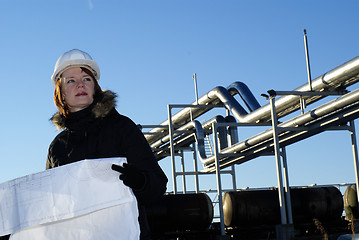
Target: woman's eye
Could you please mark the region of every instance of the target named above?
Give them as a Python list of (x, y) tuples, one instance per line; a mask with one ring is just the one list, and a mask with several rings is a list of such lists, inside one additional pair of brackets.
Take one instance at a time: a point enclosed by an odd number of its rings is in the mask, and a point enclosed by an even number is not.
[(71, 79), (67, 81), (67, 83), (71, 83), (75, 81)]
[(84, 81), (92, 81), (92, 79), (90, 78), (84, 78)]

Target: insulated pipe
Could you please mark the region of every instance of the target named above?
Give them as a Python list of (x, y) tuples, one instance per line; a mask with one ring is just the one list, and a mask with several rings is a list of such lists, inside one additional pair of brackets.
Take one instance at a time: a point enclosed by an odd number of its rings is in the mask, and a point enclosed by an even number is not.
[[(195, 121), (190, 121), (192, 122), (189, 122), (185, 125), (175, 130), (178, 131), (173, 134), (174, 138), (179, 137), (177, 136), (184, 135), (182, 138), (191, 134), (193, 133), (184, 134), (186, 133), (181, 133), (181, 131), (189, 131), (196, 127), (198, 124), (202, 127), (200, 123), (192, 123)], [(152, 148), (159, 148), (168, 143), (170, 136), (168, 135), (166, 135), (151, 145)], [(204, 124), (205, 127), (202, 128), (207, 129), (208, 129), (212, 123), (213, 121), (220, 122), (225, 122), (225, 118), (219, 115), (218, 115)], [(220, 149), (222, 149), (228, 146), (229, 145), (224, 142), (223, 138), (226, 138), (226, 133), (219, 132), (219, 136), (221, 136), (220, 142), (221, 142), (223, 147)]]
[(252, 93), (249, 89), (244, 83), (240, 82), (233, 82), (228, 88), (227, 86), (227, 90), (231, 93), (232, 96), (236, 94), (240, 94), (239, 95), (249, 110), (251, 112), (261, 107), (260, 105)]
[[(230, 142), (229, 145), (231, 146), (239, 141), (238, 136), (238, 130), (237, 126), (229, 126), (228, 129), (229, 138)], [(236, 119), (232, 116), (230, 115), (225, 117), (225, 122), (232, 123), (236, 123)]]
[[(336, 111), (335, 113), (329, 114), (323, 117), (318, 118), (310, 122), (305, 125), (306, 129), (303, 131), (283, 131), (279, 137), (281, 146), (284, 147), (291, 144), (307, 138), (322, 132), (332, 127), (337, 127), (343, 125), (343, 130), (347, 128), (346, 126), (347, 122), (351, 122), (355, 119), (359, 117), (359, 101), (356, 102)], [(229, 157), (221, 159), (220, 167), (223, 168), (233, 165), (234, 163), (239, 164), (248, 161), (257, 157), (262, 156), (266, 154), (271, 154), (273, 150), (273, 144), (272, 139), (268, 139), (254, 146), (249, 147), (240, 152), (237, 152), (237, 157)], [(214, 162), (212, 164), (206, 166), (206, 172), (212, 172), (216, 171)]]
[[(200, 156), (201, 161), (207, 159), (207, 157), (205, 151), (204, 137), (205, 135), (203, 129), (209, 127), (207, 126), (211, 126), (213, 122), (224, 123), (226, 119), (221, 116), (216, 116), (216, 117), (209, 121), (207, 121), (203, 128), (202, 126), (197, 120), (192, 121), (194, 124), (196, 132), (195, 134), (196, 138), (196, 142), (198, 146), (199, 158)], [(221, 127), (217, 129), (218, 133), (219, 143), (219, 149), (224, 149), (228, 147), (227, 132), (226, 128), (225, 127)], [(235, 137), (232, 137), (232, 141), (236, 141)], [(233, 131), (230, 135), (234, 135)]]
[(198, 148), (199, 157), (202, 159), (206, 159), (207, 157), (205, 152), (204, 135), (203, 129), (202, 126), (199, 121), (195, 120), (191, 122), (193, 125), (196, 131), (195, 138), (196, 136), (196, 141)]
[[(298, 131), (286, 131), (281, 133), (279, 137), (279, 141), (282, 147), (284, 147), (291, 144), (307, 138), (322, 132), (326, 130), (332, 126), (337, 126), (342, 125), (359, 117), (359, 101), (338, 111), (334, 114), (330, 114), (324, 117), (311, 121), (310, 124), (306, 125), (306, 130), (297, 132)], [(220, 167), (223, 168), (230, 166), (234, 164), (240, 164), (260, 156), (268, 155), (273, 153), (273, 144), (272, 139), (268, 139), (254, 146), (249, 147), (240, 152), (237, 152), (237, 156), (233, 157), (222, 158), (220, 162)], [(215, 172), (215, 164), (206, 165), (206, 172)], [(345, 126), (342, 127), (345, 129)]]
[[(302, 115), (300, 115), (278, 125), (278, 127), (299, 127), (313, 120), (323, 116), (327, 114), (335, 112), (335, 111), (358, 101), (359, 101), (359, 89), (355, 90), (320, 106), (313, 110), (309, 111)], [(272, 129), (269, 129), (265, 131), (247, 139), (236, 144), (229, 148), (223, 150), (221, 153), (222, 154), (238, 153), (245, 149), (273, 138)], [(201, 162), (205, 166), (207, 166), (214, 163), (214, 155)]]
[[(312, 81), (312, 89), (315, 91), (334, 91), (338, 89), (343, 90), (347, 87), (359, 81), (359, 56), (326, 73), (317, 78)], [(291, 95), (287, 95), (276, 99), (275, 104), (277, 112), (278, 118), (286, 115), (300, 108), (299, 100), (300, 96)], [(243, 116), (238, 116), (234, 114), (238, 121), (244, 123), (252, 123), (262, 121), (270, 121), (270, 109), (271, 111), (270, 103), (260, 108), (247, 115)], [(324, 97), (325, 96), (304, 96), (305, 92), (302, 99), (306, 99), (306, 104), (308, 105)], [(310, 91), (310, 87), (308, 83), (292, 91)]]
[[(224, 149), (228, 147), (227, 132), (226, 127), (222, 127), (217, 129), (218, 133), (219, 143), (219, 148), (220, 150)], [(222, 116), (216, 116), (214, 119), (214, 121), (219, 123), (223, 123), (225, 122), (225, 118)]]
[[(229, 111), (230, 110), (239, 122), (247, 123), (251, 123), (270, 120), (270, 105), (268, 104), (248, 114), (244, 109), (227, 90), (222, 87), (217, 87), (200, 98), (198, 104), (208, 105), (209, 104), (219, 104), (221, 101)], [(324, 74), (312, 81), (312, 89), (315, 91), (333, 91), (338, 89), (342, 89), (359, 81), (359, 56)], [(276, 99), (276, 107), (278, 118), (282, 117), (300, 108), (299, 102), (300, 96), (289, 95)], [(190, 121), (192, 112), (192, 120), (212, 109), (212, 107), (206, 108), (185, 108), (173, 116), (172, 119), (174, 125), (183, 125)], [(307, 105), (324, 97), (325, 96), (315, 96), (309, 97), (305, 96)], [(155, 135), (147, 135), (146, 137), (147, 141), (151, 144), (162, 136)], [(310, 89), (309, 84), (305, 84), (293, 91), (309, 91)], [(155, 128), (149, 131), (152, 133), (163, 133), (162, 137), (168, 133), (164, 132), (163, 128)], [(167, 120), (160, 124), (163, 125), (168, 125), (168, 120)], [(193, 106), (198, 102), (194, 102)]]
[[(181, 131), (189, 131), (193, 129), (194, 127), (193, 123), (191, 122), (190, 122), (185, 125), (175, 130), (177, 132), (173, 133), (173, 135), (174, 139), (179, 136), (185, 134)], [(159, 148), (163, 145), (169, 142), (170, 138), (169, 134), (168, 134), (163, 137), (155, 142), (151, 144), (151, 148)], [(188, 133), (187, 135), (189, 135)]]
[[(226, 107), (226, 108), (232, 112), (234, 112), (237, 117), (248, 114), (247, 112), (236, 100), (231, 94), (235, 94), (238, 92), (234, 91), (235, 87), (231, 87), (231, 93), (224, 87), (218, 86), (209, 92), (198, 99), (198, 105), (216, 105), (222, 102)], [(191, 104), (195, 106), (192, 108), (188, 107), (183, 109), (177, 113), (172, 116), (172, 125), (183, 125), (190, 121), (192, 116), (192, 120), (203, 114), (207, 112), (214, 107), (208, 106), (208, 108), (196, 108), (195, 105), (197, 105), (197, 100)], [(152, 134), (150, 135), (146, 135), (146, 138), (150, 145), (151, 145), (155, 142), (160, 138), (168, 134), (163, 128), (154, 128), (150, 130), (150, 133), (162, 133), (162, 135), (157, 135)], [(240, 83), (242, 90), (238, 91), (245, 93), (242, 97), (252, 108), (257, 105), (251, 103), (254, 97), (251, 93), (247, 93), (251, 91), (249, 89), (245, 90), (245, 83)], [(168, 125), (168, 119), (159, 125)], [(246, 98), (249, 97), (249, 99)]]
[[(207, 157), (205, 151), (205, 144), (204, 137), (205, 135), (202, 126), (199, 121), (195, 120), (193, 121), (188, 124), (192, 125), (195, 130), (195, 139), (198, 146), (199, 157), (202, 159), (206, 159)], [(220, 149), (224, 149), (224, 148), (228, 147), (227, 135), (227, 131), (223, 128), (219, 128), (218, 131), (219, 141), (220, 145)], [(214, 123), (212, 122), (219, 122), (224, 123), (225, 119), (221, 116), (216, 116), (215, 118), (208, 122)]]
[[(226, 119), (222, 116), (218, 115), (205, 123), (204, 122), (203, 127), (200, 122), (196, 120), (194, 120), (179, 128), (177, 130), (174, 134), (175, 143), (175, 147), (179, 145), (180, 146), (188, 145), (190, 143), (196, 142), (198, 146), (198, 151), (201, 159), (206, 159), (207, 157), (205, 151), (204, 137), (206, 136), (205, 131), (211, 128), (213, 122), (217, 122), (222, 123), (226, 122)], [(169, 134), (159, 140), (150, 147), (160, 148), (160, 151), (155, 154), (156, 159), (159, 160), (167, 155), (162, 154), (169, 151), (169, 145), (168, 143), (169, 139)], [(218, 132), (220, 149), (223, 149), (228, 147), (227, 133), (226, 128), (218, 128)], [(229, 133), (234, 136), (236, 132), (233, 130)], [(181, 131), (187, 131), (187, 133), (181, 133)], [(233, 137), (232, 141), (235, 141), (235, 137)], [(175, 138), (179, 136), (180, 140)], [(194, 129), (194, 133), (190, 132)], [(237, 141), (238, 143), (238, 136)]]

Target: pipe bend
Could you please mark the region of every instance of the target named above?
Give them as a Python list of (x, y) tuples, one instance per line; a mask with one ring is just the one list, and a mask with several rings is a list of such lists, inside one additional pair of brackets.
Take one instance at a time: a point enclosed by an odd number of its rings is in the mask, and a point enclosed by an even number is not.
[(197, 143), (199, 156), (202, 163), (202, 159), (207, 159), (207, 156), (205, 152), (204, 136), (204, 132), (201, 123), (197, 120), (193, 120), (191, 123), (195, 130), (195, 140)]
[[(205, 150), (204, 138), (205, 134), (204, 133), (203, 128), (199, 121), (195, 120), (194, 119), (191, 123), (191, 124), (195, 130), (195, 138), (198, 148), (199, 157), (202, 164), (206, 163), (211, 157), (207, 157)], [(224, 149), (224, 148), (228, 147), (227, 132), (226, 128), (223, 127), (219, 128), (218, 127), (219, 146), (220, 149)], [(217, 116), (210, 120), (210, 121), (206, 122), (206, 127), (208, 127), (213, 124), (212, 123), (216, 122), (221, 123), (227, 122), (223, 116), (217, 115)]]
[(207, 94), (207, 97), (212, 98), (218, 98), (224, 105), (227, 109), (231, 111), (233, 115), (239, 118), (243, 118), (241, 117), (248, 114), (248, 113), (238, 102), (229, 92), (226, 88), (219, 86), (218, 86), (215, 88)]
[[(238, 133), (238, 129), (237, 126), (231, 126), (229, 127), (228, 128), (228, 134), (230, 137), (230, 141), (229, 145), (231, 146), (239, 141)], [(232, 123), (236, 123), (236, 119), (232, 116), (230, 115), (225, 117), (225, 122)]]
[(228, 86), (227, 89), (230, 93), (232, 95), (238, 94), (241, 98), (250, 112), (251, 112), (261, 107), (257, 100), (252, 93), (246, 84), (242, 82), (238, 81), (237, 81)]

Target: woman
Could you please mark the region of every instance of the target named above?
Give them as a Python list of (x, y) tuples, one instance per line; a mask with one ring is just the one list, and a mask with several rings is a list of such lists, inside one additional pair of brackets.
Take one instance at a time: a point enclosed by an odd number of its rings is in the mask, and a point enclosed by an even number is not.
[(57, 61), (52, 78), (52, 83), (55, 88), (54, 101), (58, 111), (51, 119), (58, 129), (63, 129), (55, 138), (49, 148), (46, 168), (48, 169), (85, 159), (91, 159), (113, 157), (126, 157), (128, 163), (123, 166), (112, 165), (112, 169), (121, 173), (120, 178), (126, 186), (131, 187), (137, 199), (139, 208), (139, 220), (141, 231), (141, 239), (149, 239), (149, 230), (144, 208), (148, 204), (157, 200), (166, 190), (167, 178), (154, 158), (151, 149), (142, 133), (130, 119), (118, 113), (115, 108), (115, 93), (108, 91), (102, 91), (98, 83), (100, 72), (97, 63), (86, 53), (78, 49), (74, 49), (63, 54)]

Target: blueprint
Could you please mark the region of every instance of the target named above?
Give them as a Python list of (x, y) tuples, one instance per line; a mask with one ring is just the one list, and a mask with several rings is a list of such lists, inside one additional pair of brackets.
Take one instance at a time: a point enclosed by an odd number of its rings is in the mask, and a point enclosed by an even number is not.
[[(70, 224), (74, 230), (87, 226), (86, 223), (95, 216), (96, 222), (91, 224), (97, 224), (105, 223), (107, 217), (117, 219), (117, 222), (125, 222), (133, 225), (125, 227), (135, 234), (139, 234), (137, 202), (130, 188), (124, 185), (118, 178), (119, 173), (110, 169), (113, 163), (121, 165), (127, 160), (124, 158), (109, 158), (105, 159), (84, 160), (19, 178), (0, 184), (0, 236), (8, 234), (13, 234), (11, 239), (15, 239), (16, 235), (21, 235), (21, 232), (42, 231), (50, 234), (52, 229), (57, 233), (56, 228)], [(131, 220), (126, 219), (130, 214)]]
[(10, 240), (48, 240), (71, 239), (76, 239), (97, 240), (101, 239), (112, 240), (139, 240), (139, 234), (138, 215), (135, 214), (137, 210), (137, 205), (132, 202), (128, 202), (122, 204), (92, 212), (91, 213), (68, 219), (44, 224), (22, 229), (11, 235)]

